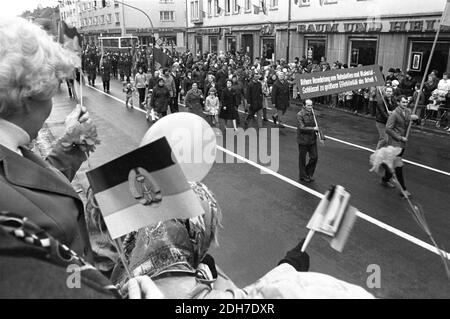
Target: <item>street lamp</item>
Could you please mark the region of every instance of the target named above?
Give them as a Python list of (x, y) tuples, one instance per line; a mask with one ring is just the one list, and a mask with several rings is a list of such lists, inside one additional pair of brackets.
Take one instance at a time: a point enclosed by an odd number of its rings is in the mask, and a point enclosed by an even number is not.
[(154, 51), (155, 41), (154, 26), (151, 19), (147, 13), (141, 9), (138, 8), (128, 4), (124, 3), (124, 1), (120, 1), (114, 0), (114, 2), (118, 2), (120, 3), (124, 6), (126, 6), (136, 10), (142, 13), (146, 16), (149, 21), (151, 27), (152, 41), (152, 57), (153, 55), (152, 62), (152, 73), (156, 72), (155, 71), (155, 56)]

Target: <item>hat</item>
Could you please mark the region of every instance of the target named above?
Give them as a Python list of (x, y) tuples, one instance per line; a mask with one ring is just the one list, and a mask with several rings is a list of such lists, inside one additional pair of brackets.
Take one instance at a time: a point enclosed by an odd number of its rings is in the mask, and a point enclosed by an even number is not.
[(395, 71), (395, 73), (401, 73), (401, 69), (400, 68), (396, 68)]
[(399, 85), (399, 81), (397, 80), (393, 80), (392, 83), (393, 86), (398, 86)]
[(407, 70), (407, 75), (412, 76), (410, 77), (414, 76), (414, 72), (410, 70), (408, 72)]
[(388, 72), (393, 73), (395, 73), (395, 69), (393, 68), (389, 68)]

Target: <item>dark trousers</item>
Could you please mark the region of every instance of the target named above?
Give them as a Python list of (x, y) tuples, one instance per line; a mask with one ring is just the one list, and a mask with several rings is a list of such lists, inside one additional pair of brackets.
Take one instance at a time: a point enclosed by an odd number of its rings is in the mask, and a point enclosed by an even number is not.
[(256, 123), (258, 128), (260, 126), (259, 122), (260, 114), (261, 109), (257, 111), (253, 110), (255, 109), (250, 108), (249, 111), (249, 112), (245, 120), (245, 126), (249, 126), (248, 125), (250, 122), (255, 120), (255, 114), (256, 116)]
[(110, 82), (109, 80), (107, 81), (103, 81), (103, 88), (105, 92), (109, 92), (110, 90)]
[(145, 94), (146, 88), (138, 88), (137, 91), (138, 89), (139, 101), (139, 107), (143, 109), (144, 108), (143, 104), (145, 100)]
[(174, 97), (170, 99), (169, 105), (171, 113), (175, 113), (179, 112), (178, 101), (175, 102), (176, 98), (176, 97)]
[[(311, 145), (299, 145), (299, 172), (300, 178), (312, 177), (314, 174), (318, 160), (318, 158), (317, 143), (315, 143)], [(306, 165), (306, 159), (307, 153), (309, 156), (309, 161)]]
[[(404, 190), (406, 191), (407, 190), (406, 185), (404, 180), (403, 171), (403, 167), (396, 167), (395, 169), (395, 173), (398, 181), (403, 189)], [(383, 163), (382, 166), (384, 167), (385, 171), (385, 176), (382, 178), (383, 182), (388, 182), (393, 176), (392, 172), (390, 170), (387, 165)], [(400, 152), (399, 157), (403, 157), (402, 156), (405, 150), (404, 148), (401, 153)]]

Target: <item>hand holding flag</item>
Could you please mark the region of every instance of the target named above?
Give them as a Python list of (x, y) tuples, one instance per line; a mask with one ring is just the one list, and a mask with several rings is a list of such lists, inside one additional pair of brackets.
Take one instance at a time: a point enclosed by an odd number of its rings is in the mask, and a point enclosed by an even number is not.
[(350, 194), (341, 186), (334, 186), (325, 195), (320, 202), (307, 226), (310, 230), (304, 243), (301, 252), (305, 251), (315, 232), (319, 232), (325, 234), (328, 238), (332, 238), (330, 244), (332, 248), (340, 252), (342, 252), (351, 230), (356, 220), (356, 208), (349, 206)]

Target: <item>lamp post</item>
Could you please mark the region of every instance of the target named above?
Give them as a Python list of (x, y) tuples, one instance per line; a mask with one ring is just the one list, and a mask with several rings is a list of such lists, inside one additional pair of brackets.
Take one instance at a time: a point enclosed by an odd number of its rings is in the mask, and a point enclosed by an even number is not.
[(154, 51), (155, 43), (154, 26), (152, 21), (148, 14), (144, 11), (143, 10), (128, 4), (124, 3), (124, 1), (119, 1), (115, 0), (115, 1), (120, 3), (124, 6), (126, 6), (136, 10), (142, 13), (146, 16), (149, 21), (151, 27), (152, 41), (152, 75), (155, 71), (155, 56)]

